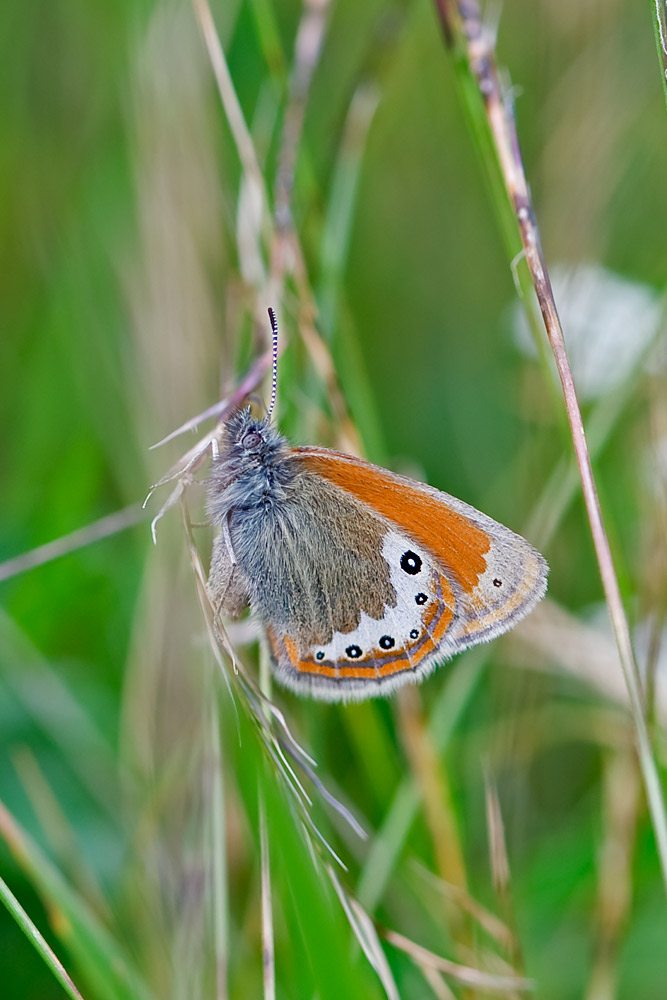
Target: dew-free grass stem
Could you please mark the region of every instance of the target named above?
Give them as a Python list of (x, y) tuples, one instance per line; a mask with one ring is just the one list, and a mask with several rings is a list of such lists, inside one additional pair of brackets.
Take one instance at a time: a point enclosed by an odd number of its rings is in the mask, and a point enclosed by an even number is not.
[(447, 42), (467, 75), (476, 81), (479, 97), (477, 109), (467, 108), (475, 116), (477, 132), (484, 115), (495, 153), (493, 172), (499, 171), (519, 229), (525, 260), (529, 270), (560, 379), (589, 521), (604, 591), (628, 692), (635, 729), (640, 762), (664, 880), (667, 890), (667, 819), (662, 791), (646, 725), (640, 679), (632, 648), (629, 630), (601, 512), (572, 374), (567, 357), (564, 340), (523, 165), (513, 113), (509, 102), (504, 99), (495, 58), (494, 39), (484, 29), (477, 0), (459, 0), (456, 4), (443, 0), (434, 0)]
[(664, 99), (667, 105), (667, 7), (664, 0), (651, 0), (653, 17), (654, 32), (658, 59), (661, 70), (661, 80)]
[(42, 957), (60, 983), (67, 994), (74, 1000), (84, 1000), (65, 968), (5, 882), (0, 877), (0, 898), (21, 929)]
[(262, 945), (264, 1000), (275, 1000), (276, 993), (275, 978), (275, 949), (273, 923), (271, 875), (267, 824), (263, 792), (260, 784), (258, 791), (260, 839), (261, 869), (262, 930)]

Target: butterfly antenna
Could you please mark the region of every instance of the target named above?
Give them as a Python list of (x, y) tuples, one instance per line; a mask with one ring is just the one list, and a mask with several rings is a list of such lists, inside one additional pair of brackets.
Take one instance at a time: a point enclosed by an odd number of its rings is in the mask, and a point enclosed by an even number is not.
[(272, 333), (272, 387), (270, 404), (267, 415), (267, 419), (271, 418), (276, 403), (277, 387), (278, 340), (278, 325), (276, 316), (274, 310), (269, 307), (268, 312), (270, 320)]

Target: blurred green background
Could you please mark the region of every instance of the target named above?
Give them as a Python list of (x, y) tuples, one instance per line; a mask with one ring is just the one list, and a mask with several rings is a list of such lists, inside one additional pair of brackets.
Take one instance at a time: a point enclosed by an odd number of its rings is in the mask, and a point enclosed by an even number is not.
[[(367, 827), (366, 843), (351, 835), (314, 790), (316, 823), (349, 868), (338, 877), (379, 922), (443, 956), (500, 974), (509, 970), (535, 978), (540, 998), (664, 998), (667, 912), (656, 853), (633, 753), (633, 737), (558, 393), (521, 323), (510, 263), (432, 4), (340, 1), (326, 5), (296, 152), (291, 208), (306, 271), (276, 301), (287, 346), (281, 365), (280, 425), (298, 441), (340, 446), (340, 416), (303, 330), (309, 288), (345, 401), (368, 456), (455, 494), (530, 537), (552, 565), (548, 602), (516, 634), (442, 668), (411, 698), (355, 707), (321, 706), (273, 692), (294, 733), (319, 763), (318, 774)], [(7, 560), (137, 503), (196, 437), (150, 452), (148, 446), (222, 397), (261, 349), (267, 333), (254, 321), (271, 301), (254, 191), (244, 179), (194, 10), (188, 3), (10, 3), (0, 36), (4, 84), (0, 92), (1, 380), (0, 560)], [(0, 583), (0, 802), (44, 854), (17, 855), (4, 818), (0, 871), (89, 997), (209, 997), (220, 966), (231, 998), (262, 993), (258, 787), (265, 798), (272, 872), (278, 997), (383, 996), (319, 861), (312, 860), (285, 791), (242, 707), (237, 718), (208, 647), (178, 507), (161, 520), (154, 548), (146, 517), (125, 530)], [(667, 391), (664, 315), (667, 126), (649, 5), (620, 0), (509, 0), (497, 9), (499, 59), (511, 75), (522, 151), (575, 365), (606, 521), (638, 650), (661, 768), (667, 705), (659, 664), (667, 594)], [(212, 6), (234, 87), (272, 204), (295, 83), (295, 42), (304, 11), (296, 1), (240, 0)], [(7, 1000), (65, 995), (5, 911), (0, 914), (0, 967)], [(447, 996), (401, 951), (387, 943), (385, 952), (401, 998)], [(489, 851), (488, 788), (497, 790), (511, 871), (510, 887), (497, 892)], [(476, 900), (504, 921), (509, 938), (484, 932), (464, 901)], [(126, 993), (103, 970), (118, 952), (133, 971)], [(192, 520), (202, 520), (202, 489), (190, 490)], [(83, 910), (72, 926), (64, 884)], [(447, 980), (456, 997), (488, 995)], [(48, 857), (65, 881), (47, 888)], [(196, 529), (204, 561), (211, 534)], [(167, 492), (148, 505), (154, 516)]]

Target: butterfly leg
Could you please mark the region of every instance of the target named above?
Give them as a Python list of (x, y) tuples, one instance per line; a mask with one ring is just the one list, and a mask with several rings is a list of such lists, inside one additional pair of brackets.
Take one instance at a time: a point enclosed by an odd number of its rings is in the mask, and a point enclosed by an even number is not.
[(220, 533), (214, 542), (207, 586), (207, 591), (216, 616), (223, 612), (233, 618), (237, 618), (249, 602), (249, 596), (234, 551), (226, 520)]
[(237, 561), (234, 550), (229, 527), (229, 514), (223, 522), (222, 529), (224, 541), (230, 561), (232, 567), (237, 565)]

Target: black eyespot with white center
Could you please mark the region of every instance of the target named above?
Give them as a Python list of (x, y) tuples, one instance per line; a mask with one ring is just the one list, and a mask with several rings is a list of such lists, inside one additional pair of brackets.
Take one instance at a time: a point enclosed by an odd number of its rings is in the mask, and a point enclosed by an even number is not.
[(324, 652), (320, 650), (321, 651), (317, 651), (316, 656), (316, 660), (320, 660), (324, 659)]
[(411, 639), (417, 639), (419, 635), (419, 631), (416, 629), (412, 629), (409, 634)]
[(395, 639), (391, 636), (387, 635), (383, 635), (379, 640), (379, 644), (382, 649), (391, 649), (395, 644)]
[(493, 586), (497, 588), (499, 588), (502, 586), (502, 582), (499, 578), (495, 578), (493, 581)]
[(404, 552), (400, 561), (400, 567), (407, 575), (417, 575), (421, 571), (422, 565), (422, 560), (418, 554), (411, 550)]
[(428, 599), (428, 597), (425, 593), (421, 592), (415, 596), (415, 601), (418, 605), (422, 605), (426, 603)]
[(347, 647), (345, 651), (347, 656), (351, 659), (357, 659), (361, 657), (362, 653), (362, 649), (358, 645), (354, 644)]

